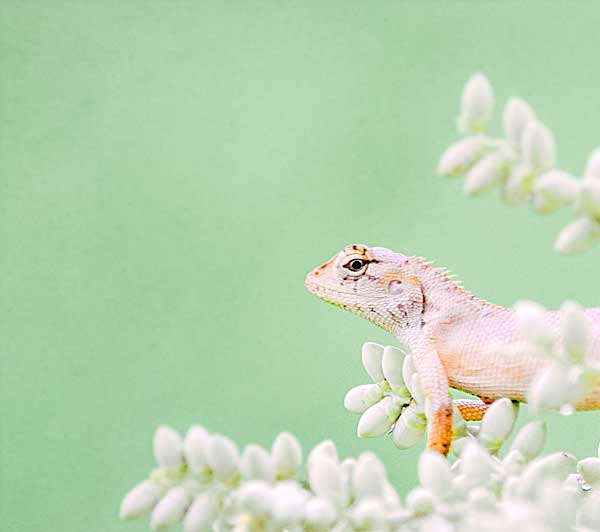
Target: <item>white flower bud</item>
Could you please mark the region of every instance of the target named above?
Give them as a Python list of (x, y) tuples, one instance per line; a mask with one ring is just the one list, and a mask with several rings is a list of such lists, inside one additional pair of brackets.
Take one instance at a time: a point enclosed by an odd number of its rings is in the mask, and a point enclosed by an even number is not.
[(273, 481), (275, 477), (274, 465), (270, 455), (265, 449), (253, 444), (249, 444), (244, 450), (241, 458), (240, 467), (241, 477), (246, 480), (256, 480)]
[(309, 500), (306, 505), (305, 512), (305, 519), (308, 525), (316, 529), (329, 530), (335, 522), (337, 518), (337, 513), (335, 508), (329, 500), (315, 497)]
[(307, 459), (307, 468), (310, 469), (313, 463), (317, 457), (321, 456), (325, 456), (329, 458), (335, 462), (339, 462), (338, 453), (335, 444), (330, 440), (324, 440), (315, 446), (311, 451)]
[(203, 427), (199, 425), (195, 425), (190, 428), (187, 433), (183, 443), (183, 448), (185, 459), (193, 472), (198, 473), (204, 473), (207, 467), (205, 455), (205, 451), (207, 447), (210, 436), (207, 430)]
[(569, 403), (571, 395), (570, 384), (565, 377), (565, 371), (563, 367), (557, 364), (553, 364), (538, 373), (531, 384), (527, 394), (528, 401), (531, 411), (536, 412), (543, 408), (550, 409), (559, 409), (564, 405)]
[(420, 377), (416, 372), (412, 377), (410, 388), (411, 394), (415, 401), (417, 403), (421, 405), (425, 403), (425, 399), (426, 399), (424, 391), (422, 385)]
[(212, 532), (213, 528), (213, 524), (219, 512), (219, 507), (218, 500), (213, 492), (208, 491), (198, 495), (186, 513), (183, 523), (183, 528), (184, 532)]
[(383, 398), (383, 391), (378, 384), (366, 384), (353, 387), (350, 391), (348, 391), (344, 399), (344, 406), (348, 411), (361, 414), (367, 410), (370, 407), (375, 404)]
[(459, 408), (454, 404), (453, 405), (452, 430), (452, 436), (453, 440), (467, 435), (467, 426), (465, 421), (460, 412)]
[(577, 465), (577, 470), (586, 482), (595, 489), (600, 489), (600, 458), (596, 457), (590, 457), (579, 461)]
[(477, 487), (469, 492), (468, 498), (468, 502), (471, 508), (475, 509), (475, 510), (492, 511), (496, 508), (497, 501), (495, 496), (487, 489), (482, 487)]
[(387, 476), (384, 465), (373, 453), (367, 452), (360, 455), (353, 470), (352, 479), (352, 487), (355, 498), (358, 499), (370, 497), (381, 497), (383, 494), (383, 489), (387, 484)]
[(380, 436), (388, 432), (400, 415), (402, 404), (393, 397), (385, 397), (379, 402), (371, 407), (363, 413), (359, 421), (357, 429), (357, 434), (359, 438), (366, 437), (373, 437)]
[(583, 532), (587, 530), (590, 532), (600, 530), (600, 492), (593, 491), (587, 495), (582, 504), (578, 512), (577, 521), (578, 529)]
[(385, 530), (385, 523), (384, 508), (379, 500), (373, 498), (369, 498), (360, 501), (355, 505), (350, 514), (352, 522), (355, 528), (362, 530), (378, 531)]
[(562, 253), (570, 253), (581, 252), (587, 250), (600, 239), (600, 224), (586, 217), (582, 217), (567, 225), (559, 234), (555, 243), (555, 251)]
[(593, 151), (588, 159), (584, 175), (597, 178), (600, 178), (600, 147)]
[(368, 342), (363, 345), (362, 352), (362, 362), (365, 369), (373, 381), (376, 383), (383, 381), (384, 377), (382, 369), (382, 360), (384, 348), (380, 345), (372, 342)]
[(278, 479), (291, 478), (295, 476), (302, 462), (302, 448), (295, 436), (288, 432), (284, 432), (279, 434), (273, 444), (271, 454), (275, 468)]
[(406, 355), (403, 362), (402, 373), (402, 378), (406, 387), (407, 387), (412, 396), (412, 391), (410, 388), (412, 384), (412, 379), (416, 372), (412, 355)]
[(148, 513), (152, 510), (160, 499), (163, 492), (161, 488), (151, 481), (147, 480), (137, 485), (129, 491), (122, 502), (119, 515), (121, 519), (130, 519), (139, 517)]
[(240, 460), (239, 452), (234, 442), (230, 439), (224, 436), (218, 434), (214, 434), (210, 437), (206, 451), (206, 456), (208, 464), (214, 472), (217, 479), (227, 483), (231, 483), (236, 481), (239, 474), (238, 471)]
[(254, 480), (243, 484), (236, 492), (236, 500), (240, 509), (248, 513), (254, 517), (260, 518), (264, 517), (270, 513), (273, 506), (274, 500), (273, 492), (269, 484), (263, 481)]
[(385, 378), (392, 388), (399, 388), (405, 385), (402, 373), (405, 354), (402, 350), (392, 346), (385, 346), (382, 359), (382, 365), (383, 373)]
[(427, 424), (426, 417), (419, 409), (417, 405), (413, 402), (409, 406), (405, 408), (395, 425), (393, 433), (393, 442), (398, 448), (403, 449), (414, 446), (423, 436), (426, 430)]
[(532, 169), (525, 163), (518, 163), (511, 168), (509, 176), (503, 191), (503, 196), (506, 203), (513, 205), (525, 201), (533, 190), (534, 182), (534, 175)]
[(466, 175), (463, 187), (464, 194), (473, 195), (489, 190), (498, 184), (505, 175), (507, 168), (508, 161), (506, 157), (503, 153), (497, 151), (490, 153), (481, 159)]
[(523, 497), (530, 497), (535, 494), (539, 486), (548, 479), (563, 480), (571, 473), (575, 472), (576, 460), (572, 455), (561, 452), (556, 452), (537, 459), (531, 462), (526, 468), (521, 477), (521, 482), (518, 488), (518, 493)]
[(331, 501), (338, 506), (344, 506), (348, 503), (349, 495), (348, 485), (345, 479), (345, 475), (340, 465), (323, 454), (319, 454), (314, 460), (308, 472), (309, 483), (312, 490), (317, 496), (322, 497)]
[(480, 136), (471, 136), (453, 144), (446, 149), (442, 155), (438, 164), (437, 171), (439, 175), (456, 176), (463, 176), (483, 154), (486, 148), (486, 142), (484, 137)]
[(272, 511), (273, 519), (279, 525), (284, 526), (291, 531), (294, 529), (288, 525), (301, 521), (304, 517), (304, 509), (309, 496), (309, 493), (301, 488), (298, 482), (291, 480), (281, 482), (277, 482), (273, 490), (274, 496), (274, 502)]
[(151, 522), (151, 527), (153, 531), (157, 531), (164, 530), (173, 526), (179, 522), (183, 517), (191, 501), (191, 496), (185, 488), (178, 486), (170, 489), (157, 505), (152, 513)]
[(536, 118), (530, 106), (523, 100), (519, 98), (511, 98), (505, 107), (503, 116), (504, 128), (507, 138), (511, 144), (515, 149), (520, 150), (524, 131), (529, 123)]
[(590, 322), (581, 306), (574, 302), (565, 302), (561, 308), (561, 327), (564, 347), (568, 355), (570, 361), (577, 363), (583, 362), (591, 345)]
[(555, 167), (555, 142), (552, 132), (540, 122), (534, 120), (528, 124), (523, 133), (521, 150), (522, 150), (524, 160), (535, 172), (540, 173)]
[(518, 449), (513, 449), (506, 454), (502, 461), (504, 468), (504, 474), (508, 476), (515, 475), (519, 475), (523, 470), (526, 464), (525, 459), (522, 453)]
[(588, 217), (596, 220), (600, 220), (600, 175), (596, 177), (586, 177), (579, 183), (579, 187), (576, 206), (578, 211)]
[(430, 451), (426, 450), (421, 454), (418, 464), (418, 474), (421, 485), (439, 497), (445, 497), (449, 492), (451, 488), (452, 474), (447, 460), (439, 453), (435, 451)]
[(432, 493), (425, 488), (417, 487), (409, 492), (406, 498), (407, 507), (415, 516), (420, 517), (430, 514), (435, 509), (435, 499)]
[(519, 301), (513, 306), (516, 313), (517, 324), (521, 335), (528, 340), (539, 345), (548, 346), (552, 345), (554, 338), (552, 330), (546, 321), (545, 314), (545, 309), (541, 306), (535, 303), (528, 301)]
[(183, 443), (179, 434), (174, 430), (167, 426), (160, 426), (155, 433), (154, 440), (154, 454), (156, 461), (161, 468), (173, 469), (181, 467), (184, 463), (183, 456)]
[(461, 468), (463, 473), (472, 485), (480, 485), (484, 484), (489, 480), (494, 469), (494, 464), (488, 452), (479, 444), (472, 440), (466, 444), (461, 455)]
[(511, 452), (516, 450), (520, 452), (526, 461), (530, 461), (539, 455), (544, 446), (546, 438), (546, 424), (542, 421), (533, 421), (528, 423), (519, 430), (510, 447)]
[(477, 133), (485, 130), (491, 116), (494, 102), (493, 90), (487, 78), (482, 73), (476, 73), (470, 77), (463, 89), (461, 101), (461, 110), (458, 122), (459, 130), (466, 134), (473, 133)]
[(514, 406), (510, 399), (502, 398), (494, 402), (487, 410), (483, 418), (478, 436), (479, 441), (492, 453), (499, 451), (502, 445), (511, 433), (516, 417), (517, 407)]
[(535, 182), (533, 203), (536, 209), (541, 213), (546, 214), (554, 211), (563, 205), (574, 202), (578, 191), (578, 181), (565, 172), (558, 170), (550, 170), (541, 175)]

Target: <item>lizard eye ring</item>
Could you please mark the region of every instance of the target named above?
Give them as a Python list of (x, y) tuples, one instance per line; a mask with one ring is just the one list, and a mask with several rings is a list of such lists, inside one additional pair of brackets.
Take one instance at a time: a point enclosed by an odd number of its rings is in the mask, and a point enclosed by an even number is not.
[(354, 274), (362, 274), (368, 265), (368, 261), (364, 259), (360, 258), (352, 258), (343, 265), (344, 269), (345, 268)]

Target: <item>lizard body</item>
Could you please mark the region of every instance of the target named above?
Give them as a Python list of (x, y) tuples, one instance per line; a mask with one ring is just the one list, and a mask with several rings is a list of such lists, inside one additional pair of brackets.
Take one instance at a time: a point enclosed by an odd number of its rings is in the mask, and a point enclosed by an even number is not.
[[(542, 357), (520, 353), (510, 354), (502, 350), (502, 346), (517, 345), (521, 340), (514, 310), (496, 305), (478, 298), (460, 286), (446, 270), (434, 267), (422, 258), (403, 255), (384, 248), (353, 245), (346, 247), (331, 259), (307, 275), (306, 286), (311, 292), (328, 302), (346, 309), (367, 319), (389, 332), (410, 348), (423, 389), (433, 408), (434, 416), (430, 423), (428, 446), (447, 455), (452, 438), (452, 402), (448, 387), (459, 389), (480, 397), (483, 402), (457, 401), (460, 410), (469, 420), (480, 419), (488, 404), (501, 397), (524, 402), (533, 377), (549, 363)], [(592, 329), (591, 360), (600, 361), (600, 308), (586, 310)], [(600, 409), (600, 384), (574, 406), (579, 410)], [(546, 312), (544, 320), (559, 337), (560, 317), (559, 312)]]

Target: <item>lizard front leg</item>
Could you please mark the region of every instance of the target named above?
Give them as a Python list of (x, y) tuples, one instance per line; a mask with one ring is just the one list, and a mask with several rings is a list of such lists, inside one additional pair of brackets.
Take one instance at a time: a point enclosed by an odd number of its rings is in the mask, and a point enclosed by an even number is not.
[(427, 447), (447, 456), (452, 440), (452, 420), (453, 410), (452, 401), (449, 391), (449, 385), (447, 375), (433, 344), (429, 338), (423, 338), (413, 351), (414, 364), (420, 379), (425, 396), (429, 399), (431, 407), (430, 415)]

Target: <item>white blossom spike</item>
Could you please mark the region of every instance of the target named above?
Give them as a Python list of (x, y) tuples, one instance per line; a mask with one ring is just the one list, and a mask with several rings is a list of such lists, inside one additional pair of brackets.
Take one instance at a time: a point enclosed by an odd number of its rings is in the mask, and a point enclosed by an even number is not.
[(556, 251), (560, 253), (570, 253), (581, 252), (587, 250), (598, 241), (600, 240), (600, 224), (586, 217), (581, 217), (565, 227), (558, 236), (555, 245)]
[(240, 457), (238, 448), (232, 440), (224, 436), (217, 434), (213, 434), (209, 441), (206, 453), (207, 461), (212, 470), (214, 471), (216, 478), (226, 483), (235, 483), (239, 475), (239, 471)]
[(393, 441), (396, 446), (401, 449), (410, 448), (420, 441), (426, 431), (427, 423), (425, 415), (421, 412), (417, 405), (413, 401), (409, 406), (405, 408), (395, 424), (393, 432)]
[(383, 397), (384, 393), (381, 387), (377, 384), (363, 384), (355, 387), (348, 391), (344, 399), (344, 407), (350, 412), (362, 414), (370, 407), (380, 401)]
[(385, 378), (392, 388), (398, 388), (405, 385), (402, 374), (405, 353), (400, 349), (393, 346), (385, 346), (382, 359), (382, 369)]
[(418, 464), (418, 474), (421, 485), (439, 497), (445, 497), (451, 489), (452, 474), (447, 460), (439, 453), (435, 451), (426, 451), (421, 454)]
[(574, 302), (565, 302), (561, 308), (561, 324), (563, 343), (569, 361), (575, 363), (582, 363), (585, 359), (591, 346), (591, 337), (590, 322), (581, 306)]
[(540, 173), (555, 167), (556, 151), (554, 137), (551, 131), (544, 125), (536, 120), (529, 122), (523, 133), (521, 150), (522, 150), (524, 161), (536, 172)]
[(502, 398), (494, 402), (487, 410), (483, 418), (480, 431), (478, 435), (479, 440), (490, 452), (495, 453), (500, 450), (501, 446), (511, 433), (516, 417), (517, 407), (512, 403), (510, 399)]
[(273, 444), (271, 454), (275, 468), (278, 479), (294, 478), (302, 462), (302, 448), (298, 440), (290, 432), (281, 432), (278, 436)]
[(381, 401), (371, 407), (363, 413), (359, 421), (357, 429), (357, 434), (359, 438), (380, 436), (389, 431), (391, 427), (400, 415), (402, 404), (392, 397), (384, 397)]
[(531, 121), (535, 120), (535, 116), (530, 106), (523, 100), (519, 98), (511, 98), (506, 105), (503, 116), (504, 128), (507, 138), (515, 150), (520, 151), (521, 147), (522, 139), (523, 134), (527, 126)]
[(241, 476), (245, 480), (256, 480), (273, 481), (275, 477), (275, 470), (273, 462), (269, 453), (263, 448), (254, 444), (249, 444), (244, 450), (241, 458), (240, 467)]
[(577, 209), (581, 214), (597, 221), (600, 221), (600, 175), (595, 177), (587, 177), (582, 180), (579, 185), (578, 194), (576, 204)]
[(510, 447), (511, 452), (515, 450), (520, 452), (527, 462), (537, 457), (545, 444), (547, 430), (546, 429), (546, 424), (542, 421), (531, 421), (520, 429), (514, 439)]
[(153, 531), (159, 531), (168, 529), (181, 521), (191, 501), (191, 496), (187, 490), (179, 485), (170, 489), (157, 505), (152, 513), (151, 522), (151, 527)]
[(493, 90), (487, 78), (482, 73), (476, 73), (470, 77), (463, 89), (461, 101), (461, 111), (458, 120), (459, 130), (466, 134), (483, 132), (485, 130), (490, 119), (494, 102)]
[(203, 427), (199, 425), (194, 425), (188, 430), (183, 443), (183, 448), (186, 464), (196, 473), (205, 473), (207, 466), (205, 454), (210, 436), (207, 430)]
[(384, 377), (382, 367), (382, 360), (384, 349), (381, 345), (372, 342), (368, 342), (363, 345), (362, 352), (362, 362), (365, 369), (375, 384), (376, 383), (383, 381)]
[(559, 170), (550, 170), (541, 175), (535, 182), (533, 202), (536, 209), (543, 214), (551, 213), (562, 206), (574, 202), (578, 192), (578, 181), (573, 178), (570, 174)]
[(167, 426), (160, 426), (155, 433), (154, 440), (154, 454), (156, 461), (161, 468), (174, 469), (181, 467), (184, 463), (183, 454), (183, 443), (180, 435), (173, 429)]
[(139, 517), (148, 513), (152, 510), (161, 498), (163, 491), (157, 484), (148, 479), (132, 488), (122, 502), (119, 515), (121, 519), (131, 519)]
[(353, 470), (352, 479), (352, 487), (353, 493), (356, 499), (372, 497), (381, 497), (383, 494), (383, 490), (387, 483), (387, 476), (385, 468), (380, 460), (372, 453), (367, 452), (360, 455)]
[(600, 146), (591, 153), (588, 159), (585, 170), (584, 175), (596, 178), (600, 178)]
[(481, 157), (485, 153), (486, 147), (486, 142), (484, 136), (471, 136), (449, 146), (442, 155), (438, 164), (437, 171), (439, 175), (451, 176), (455, 177), (464, 175)]
[(491, 189), (499, 183), (506, 174), (508, 160), (503, 153), (497, 151), (489, 154), (482, 158), (466, 175), (463, 188), (465, 194), (472, 195), (484, 192)]
[(212, 491), (207, 491), (196, 497), (186, 513), (183, 523), (183, 528), (184, 532), (212, 532), (213, 528), (213, 524), (219, 512), (219, 508), (218, 499)]

